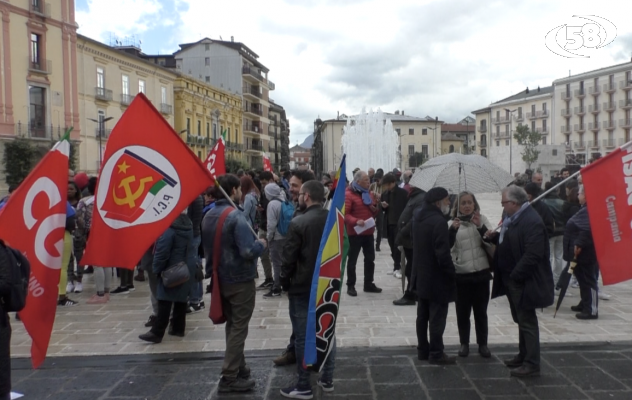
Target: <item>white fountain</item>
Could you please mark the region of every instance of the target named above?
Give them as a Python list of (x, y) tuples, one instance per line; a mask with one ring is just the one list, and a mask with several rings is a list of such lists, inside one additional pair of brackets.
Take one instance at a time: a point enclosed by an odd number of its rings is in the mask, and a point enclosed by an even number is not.
[(366, 112), (364, 107), (360, 115), (349, 118), (346, 125), (343, 129), (342, 142), (342, 150), (346, 155), (346, 164), (349, 177), (354, 168), (359, 168), (366, 171), (370, 168), (382, 168), (385, 173), (400, 167), (399, 163), (400, 157), (399, 138), (390, 120), (385, 118), (381, 110)]

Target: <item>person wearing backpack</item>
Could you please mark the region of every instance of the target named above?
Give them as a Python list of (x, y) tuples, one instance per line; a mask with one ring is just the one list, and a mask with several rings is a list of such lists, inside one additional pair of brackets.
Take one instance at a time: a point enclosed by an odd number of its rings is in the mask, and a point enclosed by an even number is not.
[(294, 207), (286, 198), (280, 187), (274, 183), (269, 183), (264, 189), (265, 194), (269, 202), (267, 209), (267, 238), (269, 245), (270, 258), (272, 263), (274, 284), (268, 293), (264, 295), (265, 298), (280, 297), (282, 292), (280, 281), (280, 276), (282, 261), (281, 256), (286, 237), (288, 227), (294, 212)]

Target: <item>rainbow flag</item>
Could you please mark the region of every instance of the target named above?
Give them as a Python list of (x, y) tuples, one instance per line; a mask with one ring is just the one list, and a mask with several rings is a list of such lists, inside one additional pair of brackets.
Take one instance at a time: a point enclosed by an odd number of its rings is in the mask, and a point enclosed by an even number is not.
[(349, 245), (344, 222), (345, 206), (346, 170), (345, 155), (342, 159), (340, 167), (336, 175), (336, 182), (337, 190), (335, 190), (320, 246), (313, 277), (307, 321), (307, 329), (305, 342), (304, 365), (312, 370), (321, 371), (331, 350), (335, 335), (335, 327), (340, 300), (340, 295)]

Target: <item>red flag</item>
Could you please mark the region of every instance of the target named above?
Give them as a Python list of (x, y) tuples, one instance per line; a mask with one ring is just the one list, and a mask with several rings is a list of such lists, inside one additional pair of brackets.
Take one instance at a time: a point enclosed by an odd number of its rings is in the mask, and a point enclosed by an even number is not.
[(31, 356), (33, 368), (37, 368), (45, 359), (54, 323), (58, 297), (58, 288), (62, 263), (67, 203), (66, 197), (68, 181), (68, 163), (70, 146), (68, 140), (62, 140), (43, 158), (12, 195), (0, 215), (0, 236), (6, 244), (22, 252), (30, 262), (31, 270), (26, 306), (19, 314), (27, 331), (32, 339)]
[(213, 178), (226, 174), (225, 159), (225, 146), (223, 141), (220, 137), (216, 144), (210, 152), (204, 164), (206, 168)]
[(600, 269), (604, 284), (613, 284), (632, 279), (632, 264), (629, 258), (632, 239), (632, 141), (601, 159), (583, 168), (581, 173), (583, 181), (593, 237), (597, 254)]
[(264, 154), (263, 159), (263, 167), (264, 171), (268, 171), (271, 172), (273, 171), (272, 166), (270, 160), (268, 156)]
[(138, 94), (121, 118), (109, 138), (101, 172), (97, 186), (95, 208), (92, 221), (91, 232), (81, 264), (134, 269), (146, 250), (170, 225), (181, 212), (212, 183), (212, 179), (203, 165), (143, 94)]

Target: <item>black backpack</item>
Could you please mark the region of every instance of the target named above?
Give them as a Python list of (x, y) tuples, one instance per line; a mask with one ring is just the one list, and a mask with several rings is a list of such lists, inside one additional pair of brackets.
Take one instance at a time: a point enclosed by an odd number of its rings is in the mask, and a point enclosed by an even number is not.
[(7, 259), (9, 263), (11, 286), (10, 293), (0, 299), (0, 305), (5, 312), (18, 312), (25, 308), (31, 269), (30, 263), (22, 253), (6, 245), (0, 241), (0, 252), (2, 247), (7, 253)]

